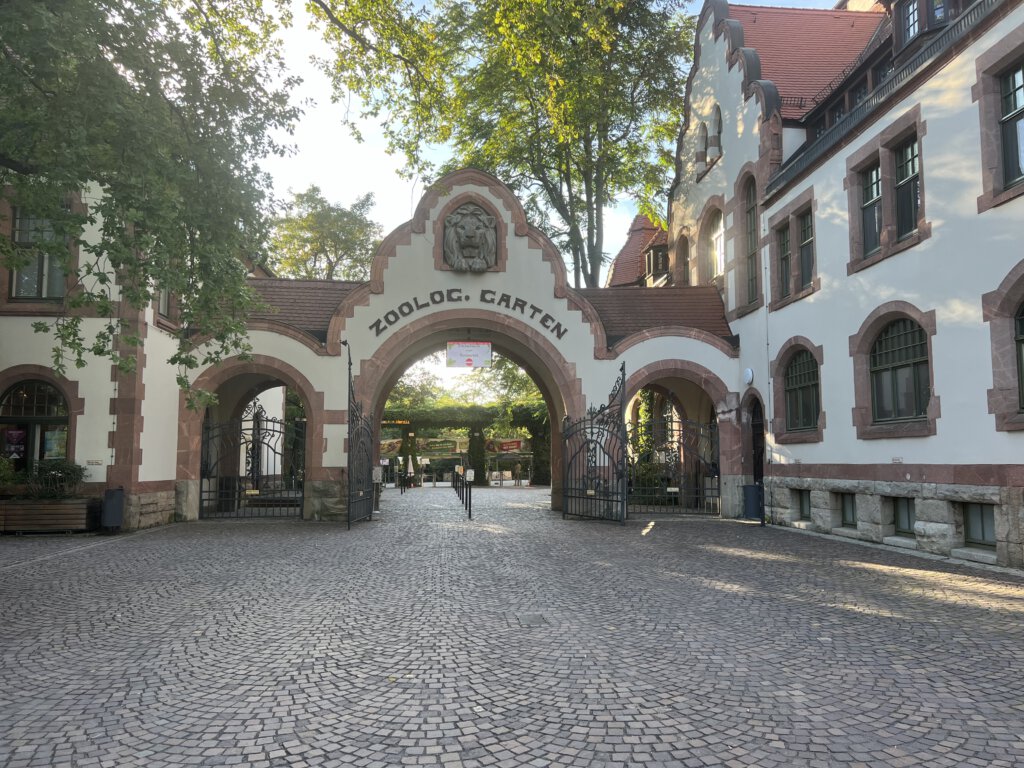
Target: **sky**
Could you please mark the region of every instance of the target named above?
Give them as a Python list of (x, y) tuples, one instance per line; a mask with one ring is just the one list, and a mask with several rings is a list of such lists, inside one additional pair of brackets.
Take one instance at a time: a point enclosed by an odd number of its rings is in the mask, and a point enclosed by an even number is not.
[[(287, 200), (290, 191), (299, 192), (314, 184), (320, 187), (327, 199), (333, 203), (349, 206), (365, 193), (373, 191), (376, 203), (370, 217), (381, 224), (386, 235), (411, 218), (424, 189), (423, 180), (400, 177), (402, 158), (386, 154), (386, 144), (374, 123), (366, 122), (359, 127), (365, 141), (358, 143), (342, 123), (347, 114), (358, 115), (358, 107), (332, 103), (330, 81), (311, 62), (311, 56), (329, 58), (329, 51), (317, 33), (307, 28), (307, 17), (299, 3), (294, 3), (295, 23), (286, 33), (287, 56), (293, 74), (301, 75), (303, 82), (295, 97), (309, 102), (293, 136), (282, 138), (295, 145), (296, 151), (288, 157), (267, 159), (263, 167), (273, 177), (275, 194)], [(605, 241), (609, 256), (613, 257), (623, 245), (636, 210), (631, 201), (625, 200), (606, 210)], [(825, 8), (835, 7), (834, 1), (810, 0), (767, 1), (743, 3), (749, 5)], [(690, 4), (689, 11), (696, 13), (701, 6)]]

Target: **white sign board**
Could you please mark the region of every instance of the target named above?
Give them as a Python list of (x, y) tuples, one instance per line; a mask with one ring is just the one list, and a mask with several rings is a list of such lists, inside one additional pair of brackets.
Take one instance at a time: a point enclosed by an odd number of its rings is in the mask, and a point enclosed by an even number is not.
[(460, 342), (447, 342), (447, 368), (490, 368), (492, 357), (491, 342), (484, 342), (464, 341)]

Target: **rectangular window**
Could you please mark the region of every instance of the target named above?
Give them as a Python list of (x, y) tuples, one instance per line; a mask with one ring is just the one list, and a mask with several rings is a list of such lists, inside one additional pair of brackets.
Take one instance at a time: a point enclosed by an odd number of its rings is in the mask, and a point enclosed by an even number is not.
[(800, 520), (811, 520), (811, 509), (810, 490), (796, 490), (797, 501)]
[(905, 44), (917, 35), (919, 31), (918, 16), (918, 0), (905, 0), (898, 5), (898, 14), (901, 36), (901, 42)]
[(777, 232), (779, 251), (779, 281), (780, 297), (784, 298), (789, 296), (791, 292), (791, 262), (790, 231), (788, 226), (778, 229)]
[(902, 239), (917, 231), (920, 200), (919, 152), (916, 136), (895, 149), (896, 177), (896, 211), (897, 239)]
[(807, 288), (811, 283), (813, 278), (814, 248), (813, 215), (811, 210), (799, 215), (798, 220), (800, 235), (800, 248), (799, 252), (800, 262), (800, 288)]
[(914, 532), (915, 516), (914, 499), (901, 497), (893, 497), (892, 501), (896, 534), (904, 536), (913, 536)]
[(1001, 109), (1000, 127), (1003, 153), (1004, 187), (1010, 187), (1024, 180), (1024, 61), (1000, 77)]
[(157, 305), (159, 315), (164, 318), (169, 318), (171, 309), (170, 292), (166, 289), (159, 289)]
[[(58, 259), (49, 253), (37, 252), (30, 259), (28, 264), (13, 270), (10, 291), (12, 298), (29, 299), (62, 298), (65, 292), (65, 276)], [(53, 243), (56, 238), (52, 222), (46, 219), (31, 216), (15, 208), (13, 218), (12, 239), (16, 245), (27, 249), (39, 244)]]
[(894, 65), (891, 58), (887, 58), (872, 68), (872, 88), (876, 88), (890, 76), (894, 70)]
[(845, 104), (841, 101), (831, 107), (829, 111), (829, 124), (834, 125), (843, 119), (845, 115)]
[(932, 26), (938, 26), (944, 24), (947, 19), (947, 15), (946, 0), (930, 0), (930, 13)]
[(964, 503), (963, 507), (966, 545), (995, 548), (996, 544), (994, 522), (994, 505), (978, 503)]
[(848, 527), (857, 528), (856, 501), (856, 495), (852, 493), (840, 493), (839, 498), (841, 513), (841, 523), (843, 527)]
[(881, 246), (882, 216), (881, 196), (882, 190), (881, 184), (880, 165), (878, 163), (861, 173), (862, 191), (862, 215), (863, 253), (865, 257), (877, 252)]
[(850, 102), (851, 108), (855, 107), (861, 103), (866, 99), (869, 92), (866, 76), (856, 83), (850, 90)]

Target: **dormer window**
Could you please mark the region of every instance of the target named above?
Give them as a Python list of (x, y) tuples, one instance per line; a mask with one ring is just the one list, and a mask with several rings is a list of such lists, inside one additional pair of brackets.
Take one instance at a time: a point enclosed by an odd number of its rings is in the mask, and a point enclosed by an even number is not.
[(647, 252), (646, 257), (646, 270), (648, 275), (656, 278), (668, 273), (668, 258), (667, 249), (658, 247), (660, 248), (654, 248)]
[(918, 35), (919, 31), (918, 0), (903, 0), (897, 4), (896, 9), (897, 27), (899, 34), (899, 44), (904, 45)]

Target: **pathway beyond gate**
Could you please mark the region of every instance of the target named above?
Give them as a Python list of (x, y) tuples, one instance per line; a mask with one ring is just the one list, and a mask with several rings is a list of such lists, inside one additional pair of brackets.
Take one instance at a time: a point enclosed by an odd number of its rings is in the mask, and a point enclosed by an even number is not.
[(116, 537), (0, 537), (0, 766), (583, 766), (1010, 766), (1024, 764), (1024, 579), (745, 523), (700, 519), (620, 525), (568, 520), (546, 509), (547, 495), (532, 489), (477, 489), (469, 522), (451, 488), (385, 492), (381, 518), (354, 526), (286, 521), (204, 521)]

